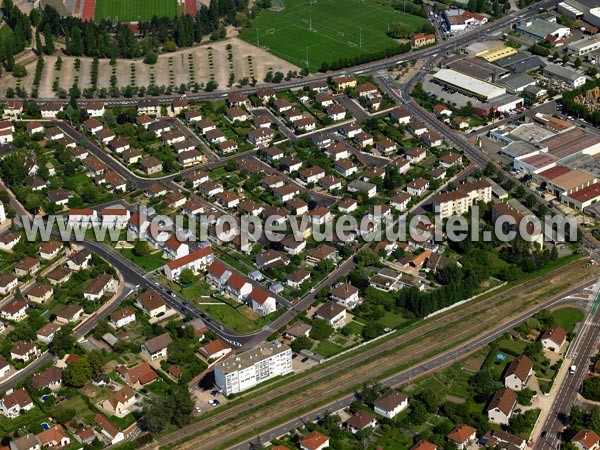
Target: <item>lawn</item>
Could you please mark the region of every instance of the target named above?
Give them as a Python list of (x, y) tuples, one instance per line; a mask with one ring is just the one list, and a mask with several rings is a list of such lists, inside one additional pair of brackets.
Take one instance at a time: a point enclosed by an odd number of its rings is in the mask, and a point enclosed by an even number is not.
[(554, 317), (556, 324), (562, 327), (568, 332), (572, 332), (576, 323), (583, 320), (583, 313), (580, 309), (570, 307), (566, 308), (561, 308), (556, 310), (552, 312), (552, 316)]
[(145, 20), (149, 20), (155, 15), (158, 17), (176, 17), (179, 13), (176, 0), (97, 0), (96, 3), (94, 17), (95, 21), (99, 22), (106, 18), (113, 19), (117, 19), (122, 22), (127, 22)]
[(0, 414), (0, 435), (5, 435), (23, 427), (30, 428), (28, 427), (34, 426), (37, 430), (41, 423), (47, 421), (47, 417), (39, 407), (35, 406), (33, 409), (13, 419), (8, 418)]
[(80, 394), (65, 400), (59, 404), (55, 406), (53, 406), (52, 410), (64, 410), (71, 409), (76, 411), (76, 417), (83, 420), (87, 423), (92, 423), (93, 419), (96, 414), (89, 406), (85, 400)]
[(124, 248), (119, 250), (119, 252), (128, 259), (141, 268), (146, 271), (152, 271), (166, 264), (167, 260), (163, 258), (159, 252), (145, 256), (138, 256), (133, 253), (132, 249)]
[(334, 343), (327, 341), (321, 341), (316, 347), (312, 349), (312, 351), (327, 358), (335, 355), (343, 351), (342, 347)]
[(262, 10), (251, 26), (241, 32), (240, 37), (253, 45), (257, 45), (282, 58), (301, 67), (305, 67), (308, 53), (308, 65), (311, 71), (317, 71), (324, 61), (330, 62), (377, 51), (394, 46), (396, 42), (387, 35), (388, 25), (399, 21), (408, 25), (416, 32), (426, 23), (426, 19), (413, 15), (400, 13), (389, 6), (380, 5), (376, 0), (319, 0), (315, 2), (308, 2), (304, 0), (286, 0), (284, 8), (280, 11), (270, 10)]

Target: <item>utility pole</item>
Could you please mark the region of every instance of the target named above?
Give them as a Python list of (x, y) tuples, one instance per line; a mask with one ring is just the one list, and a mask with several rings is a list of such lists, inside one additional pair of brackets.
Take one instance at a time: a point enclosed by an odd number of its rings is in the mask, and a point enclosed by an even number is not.
[(306, 66), (308, 70), (309, 65), (309, 61), (308, 46), (306, 48)]

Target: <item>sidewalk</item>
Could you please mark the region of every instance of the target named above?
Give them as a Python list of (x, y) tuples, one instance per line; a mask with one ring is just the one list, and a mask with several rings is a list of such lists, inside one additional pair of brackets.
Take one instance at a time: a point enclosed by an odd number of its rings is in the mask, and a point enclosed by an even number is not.
[(539, 438), (543, 427), (551, 411), (553, 411), (552, 405), (557, 397), (556, 395), (562, 386), (571, 364), (571, 359), (565, 358), (555, 378), (550, 391), (548, 395), (540, 395), (538, 401), (538, 406), (541, 410), (540, 414), (530, 436), (531, 447), (533, 447)]

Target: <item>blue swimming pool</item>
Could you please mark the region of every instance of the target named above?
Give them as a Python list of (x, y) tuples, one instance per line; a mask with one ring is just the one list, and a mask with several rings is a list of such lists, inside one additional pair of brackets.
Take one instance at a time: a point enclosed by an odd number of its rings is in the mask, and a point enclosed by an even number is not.
[(48, 423), (44, 422), (43, 423), (42, 421), (41, 426), (43, 430), (47, 430), (51, 428), (51, 427)]
[(45, 394), (41, 396), (42, 403), (43, 402), (45, 402), (47, 400), (48, 396), (49, 395)]

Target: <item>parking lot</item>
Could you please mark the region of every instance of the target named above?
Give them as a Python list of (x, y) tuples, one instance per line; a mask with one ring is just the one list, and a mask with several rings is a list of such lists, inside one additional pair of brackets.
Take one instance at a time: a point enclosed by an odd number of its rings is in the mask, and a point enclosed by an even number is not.
[(199, 390), (194, 392), (193, 395), (194, 401), (195, 399), (196, 414), (201, 414), (204, 412), (209, 411), (227, 402), (227, 398), (222, 394), (215, 388), (211, 390)]

